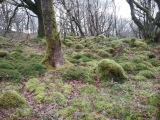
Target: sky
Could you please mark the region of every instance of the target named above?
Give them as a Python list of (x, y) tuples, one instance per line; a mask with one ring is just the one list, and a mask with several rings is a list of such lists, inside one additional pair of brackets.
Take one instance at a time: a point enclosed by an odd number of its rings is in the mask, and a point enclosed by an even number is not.
[(127, 0), (115, 0), (115, 2), (117, 9), (117, 13), (121, 15), (119, 16), (123, 16), (121, 17), (124, 18), (131, 19), (130, 10), (130, 8), (127, 2), (125, 1)]

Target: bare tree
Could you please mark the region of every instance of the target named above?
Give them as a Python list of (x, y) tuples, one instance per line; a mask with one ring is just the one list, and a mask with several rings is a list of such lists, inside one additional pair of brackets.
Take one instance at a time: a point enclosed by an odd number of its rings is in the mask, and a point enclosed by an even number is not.
[(159, 14), (160, 14), (158, 10), (156, 17), (154, 16), (156, 4), (157, 5), (159, 9), (160, 8), (159, 4), (160, 5), (158, 0), (145, 0), (147, 1), (139, 0), (138, 1), (132, 0), (127, 0), (127, 1), (130, 6), (132, 19), (138, 27), (141, 32), (143, 37), (146, 39), (153, 39), (154, 36), (157, 31), (155, 31), (156, 27), (160, 28), (160, 25), (158, 21), (160, 20)]

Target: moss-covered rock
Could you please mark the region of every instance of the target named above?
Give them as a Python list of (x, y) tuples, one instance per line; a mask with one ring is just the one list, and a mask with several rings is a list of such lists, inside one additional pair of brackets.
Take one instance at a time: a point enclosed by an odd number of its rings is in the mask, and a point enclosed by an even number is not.
[(0, 97), (0, 106), (6, 108), (15, 108), (20, 107), (26, 103), (25, 99), (22, 97), (15, 91), (7, 90), (9, 91), (5, 91)]
[(7, 56), (8, 52), (1, 50), (0, 51), (0, 57), (2, 57)]
[(99, 77), (103, 80), (112, 80), (118, 82), (125, 82), (123, 81), (127, 80), (127, 75), (125, 73), (123, 68), (117, 63), (113, 60), (107, 59), (105, 59), (101, 61), (98, 65), (98, 73)]

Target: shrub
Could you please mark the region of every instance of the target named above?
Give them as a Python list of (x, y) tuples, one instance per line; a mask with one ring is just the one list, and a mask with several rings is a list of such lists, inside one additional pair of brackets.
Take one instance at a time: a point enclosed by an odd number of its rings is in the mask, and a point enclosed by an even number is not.
[(140, 75), (141, 75), (147, 78), (153, 78), (154, 77), (154, 73), (152, 71), (148, 70), (142, 70), (144, 71), (140, 71), (139, 74)]
[(0, 50), (0, 57), (8, 56), (7, 55), (8, 53), (6, 51)]
[(82, 67), (71, 67), (67, 69), (68, 70), (64, 72), (62, 76), (64, 80), (76, 80), (86, 82), (91, 82), (92, 80), (89, 75), (89, 71), (86, 69)]
[(15, 91), (7, 90), (9, 91), (5, 91), (0, 97), (0, 106), (6, 108), (15, 108), (20, 107), (24, 104), (26, 103), (25, 99), (22, 97)]
[(127, 78), (127, 77), (125, 73), (123, 68), (117, 63), (113, 60), (107, 59), (105, 59), (101, 61), (98, 65), (98, 73), (99, 77), (103, 80), (113, 80), (117, 82), (123, 82), (128, 79)]

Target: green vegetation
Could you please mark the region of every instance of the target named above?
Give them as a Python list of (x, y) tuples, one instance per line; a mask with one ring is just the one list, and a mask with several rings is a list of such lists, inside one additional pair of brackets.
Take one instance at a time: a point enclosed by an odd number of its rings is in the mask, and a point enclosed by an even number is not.
[(8, 53), (6, 51), (0, 50), (0, 57), (3, 57), (7, 55)]
[(128, 79), (127, 78), (127, 77), (123, 69), (119, 64), (112, 60), (108, 59), (105, 59), (101, 61), (98, 65), (98, 74), (102, 80), (110, 80), (110, 81), (112, 80), (118, 82), (123, 82)]
[(72, 80), (70, 81), (76, 80), (86, 82), (92, 82), (92, 80), (90, 76), (91, 76), (90, 73), (91, 72), (87, 69), (82, 67), (75, 67), (75, 66), (68, 68), (63, 74), (63, 76), (62, 74), (63, 80), (67, 81), (65, 80)]
[(8, 90), (10, 91), (5, 91), (0, 97), (0, 106), (6, 108), (15, 108), (20, 107), (26, 103), (25, 99), (19, 95), (16, 91), (14, 91)]
[[(37, 38), (29, 41), (28, 46), (22, 44), (24, 41), (19, 42), (18, 40), (13, 41), (13, 45), (6, 45), (9, 44), (8, 39), (3, 40), (1, 46), (4, 51), (8, 51), (6, 56), (0, 57), (0, 91), (2, 91), (0, 99), (0, 103), (1, 111), (5, 111), (2, 119), (23, 119), (23, 118), (44, 120), (55, 119), (62, 119), (71, 120), (75, 119), (82, 120), (104, 120), (108, 119), (131, 120), (149, 120), (158, 118), (159, 112), (158, 104), (159, 102), (159, 95), (158, 88), (159, 84), (160, 68), (159, 56), (160, 52), (158, 53), (159, 48), (157, 44), (153, 45), (147, 44), (142, 40), (134, 38), (129, 38), (119, 39), (115, 37), (105, 37), (103, 34), (98, 36), (87, 36), (83, 38), (80, 38), (76, 36), (66, 36), (64, 40), (62, 37), (62, 47), (65, 60), (65, 64), (55, 69), (45, 69), (40, 63), (44, 55), (45, 47), (45, 39), (41, 39)], [(6, 91), (11, 91), (8, 93), (13, 95), (6, 95)], [(156, 52), (150, 51), (154, 48)], [(24, 98), (17, 94), (20, 93)]]

